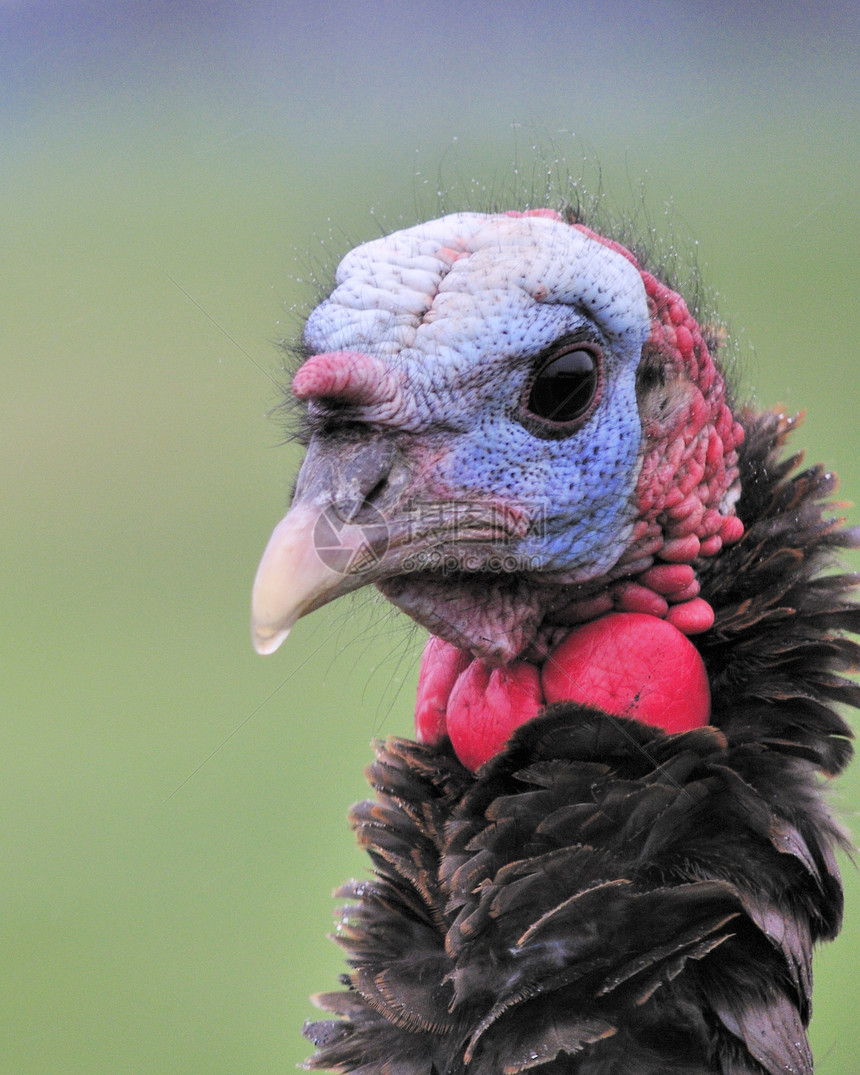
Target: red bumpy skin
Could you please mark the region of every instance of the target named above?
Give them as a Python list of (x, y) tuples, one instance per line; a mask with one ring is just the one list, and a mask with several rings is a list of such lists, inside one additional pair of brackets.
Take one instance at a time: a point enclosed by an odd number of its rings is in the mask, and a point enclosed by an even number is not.
[[(724, 545), (736, 543), (743, 535), (743, 524), (733, 511), (738, 495), (738, 449), (744, 438), (743, 426), (735, 420), (728, 402), (724, 378), (715, 364), (703, 332), (682, 296), (640, 266), (631, 251), (578, 223), (576, 228), (630, 260), (641, 273), (651, 319), (651, 334), (642, 351), (642, 365), (658, 372), (661, 386), (651, 407), (647, 395), (640, 401), (644, 453), (636, 491), (637, 517), (629, 547), (611, 573), (619, 580), (610, 582), (601, 596), (606, 606), (621, 612), (643, 612), (669, 621), (686, 635), (707, 631), (713, 623), (713, 610), (698, 595), (699, 584), (692, 570), (688, 578), (666, 572), (667, 567), (686, 565), (716, 555)], [(574, 604), (567, 611), (567, 623), (593, 618), (589, 601), (580, 609)]]

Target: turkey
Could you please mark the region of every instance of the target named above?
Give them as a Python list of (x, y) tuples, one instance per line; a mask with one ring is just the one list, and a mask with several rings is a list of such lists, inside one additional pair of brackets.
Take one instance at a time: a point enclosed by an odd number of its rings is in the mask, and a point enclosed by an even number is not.
[(540, 210), (452, 214), (360, 245), (342, 260), (332, 292), (307, 318), (292, 386), (307, 450), (288, 513), (273, 531), (254, 582), (251, 629), (259, 653), (274, 652), (300, 617), (368, 583), (430, 632), (419, 675), (415, 738), (380, 742), (368, 775), (375, 797), (352, 808), (351, 823), (373, 866), (373, 878), (344, 885), (337, 937), (349, 960), (340, 988), (315, 999), (332, 1017), (305, 1027), (317, 1050), (307, 1067), (365, 1075), (622, 1075), (802, 1075), (814, 1069), (806, 1034), (811, 1012), (811, 949), (839, 931), (843, 897), (834, 851), (847, 840), (827, 806), (822, 777), (840, 773), (851, 757), (850, 731), (839, 710), (860, 704), (860, 690), (845, 676), (858, 664), (856, 579), (838, 570), (839, 553), (860, 541), (832, 512), (833, 475), (783, 450), (796, 420), (780, 412), (756, 412), (736, 402), (719, 360), (725, 334), (637, 254), (568, 213)]

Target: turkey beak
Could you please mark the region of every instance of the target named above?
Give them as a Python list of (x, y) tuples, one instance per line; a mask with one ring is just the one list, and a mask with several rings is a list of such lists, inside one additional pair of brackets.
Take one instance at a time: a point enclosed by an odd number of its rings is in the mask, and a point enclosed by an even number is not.
[(252, 638), (255, 650), (262, 655), (274, 653), (285, 640), (296, 621), (302, 616), (351, 588), (343, 586), (350, 578), (330, 568), (318, 555), (314, 542), (314, 534), (321, 512), (311, 505), (299, 503), (293, 507), (274, 529), (259, 564), (252, 589)]
[(387, 528), (382, 512), (389, 495), (367, 501), (369, 491), (382, 488), (390, 492), (400, 484), (392, 474), (395, 453), (389, 442), (364, 437), (354, 443), (340, 439), (311, 443), (299, 476), (293, 505), (273, 531), (260, 562), (253, 585), (251, 626), (254, 649), (263, 656), (276, 652), (298, 619), (319, 607), (378, 578), (378, 548), (387, 546)]

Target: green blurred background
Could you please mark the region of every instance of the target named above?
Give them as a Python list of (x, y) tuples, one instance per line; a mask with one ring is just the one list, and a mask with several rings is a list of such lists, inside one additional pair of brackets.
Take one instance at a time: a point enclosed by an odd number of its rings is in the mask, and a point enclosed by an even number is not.
[[(291, 335), (348, 246), (390, 228), (444, 208), (481, 207), (521, 183), (542, 192), (545, 172), (586, 174), (620, 210), (642, 210), (699, 240), (695, 254), (737, 336), (745, 383), (756, 400), (809, 411), (797, 441), (841, 474), (846, 498), (860, 498), (856, 424), (860, 24), (856, 4), (496, 3), (189, 3), (0, 2), (0, 216), (2, 647), (0, 659), (0, 910), (0, 1071), (12, 1073), (255, 1073), (288, 1071), (308, 1054), (299, 1032), (311, 992), (331, 987), (342, 961), (329, 940), (333, 886), (364, 869), (343, 816), (360, 796), (372, 737), (409, 731), (421, 636), (367, 594), (302, 621), (284, 651), (266, 661), (253, 655), (248, 638), (249, 589), (258, 556), (284, 505), (297, 457), (266, 412), (278, 401), (279, 337)], [(818, 957), (813, 1039), (820, 1073), (857, 1072), (855, 974), (860, 952), (860, 885), (847, 860), (848, 913), (843, 937)], [(834, 791), (840, 812), (852, 824), (860, 799), (860, 769)]]

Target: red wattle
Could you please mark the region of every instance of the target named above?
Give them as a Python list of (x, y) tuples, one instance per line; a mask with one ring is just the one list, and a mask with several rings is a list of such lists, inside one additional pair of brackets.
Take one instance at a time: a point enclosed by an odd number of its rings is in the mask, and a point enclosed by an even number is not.
[(569, 701), (662, 728), (672, 734), (707, 724), (710, 712), (710, 691), (704, 664), (693, 643), (672, 623), (644, 613), (611, 613), (574, 629), (549, 656), (541, 668), (523, 661), (496, 669), (436, 636), (429, 639), (422, 657), (416, 711), (416, 735), (422, 743), (437, 744), (448, 735), (461, 762), (474, 771), (501, 750), (515, 729), (535, 716), (546, 703)]
[(449, 698), (446, 719), (447, 731), (459, 759), (467, 768), (475, 770), (500, 751), (516, 728), (536, 716), (543, 705), (539, 673), (536, 666), (524, 661), (492, 669), (481, 660), (473, 660), (457, 679)]
[(424, 649), (419, 674), (415, 721), (417, 740), (433, 745), (438, 743), (446, 736), (446, 714), (450, 694), (458, 677), (473, 660), (471, 654), (436, 636), (431, 635)]
[(568, 700), (616, 715), (636, 719), (672, 733), (684, 731), (707, 724), (710, 712), (710, 693), (706, 671), (700, 655), (689, 639), (670, 623), (639, 612), (609, 614), (572, 631), (544, 663), (541, 678), (546, 703)]

